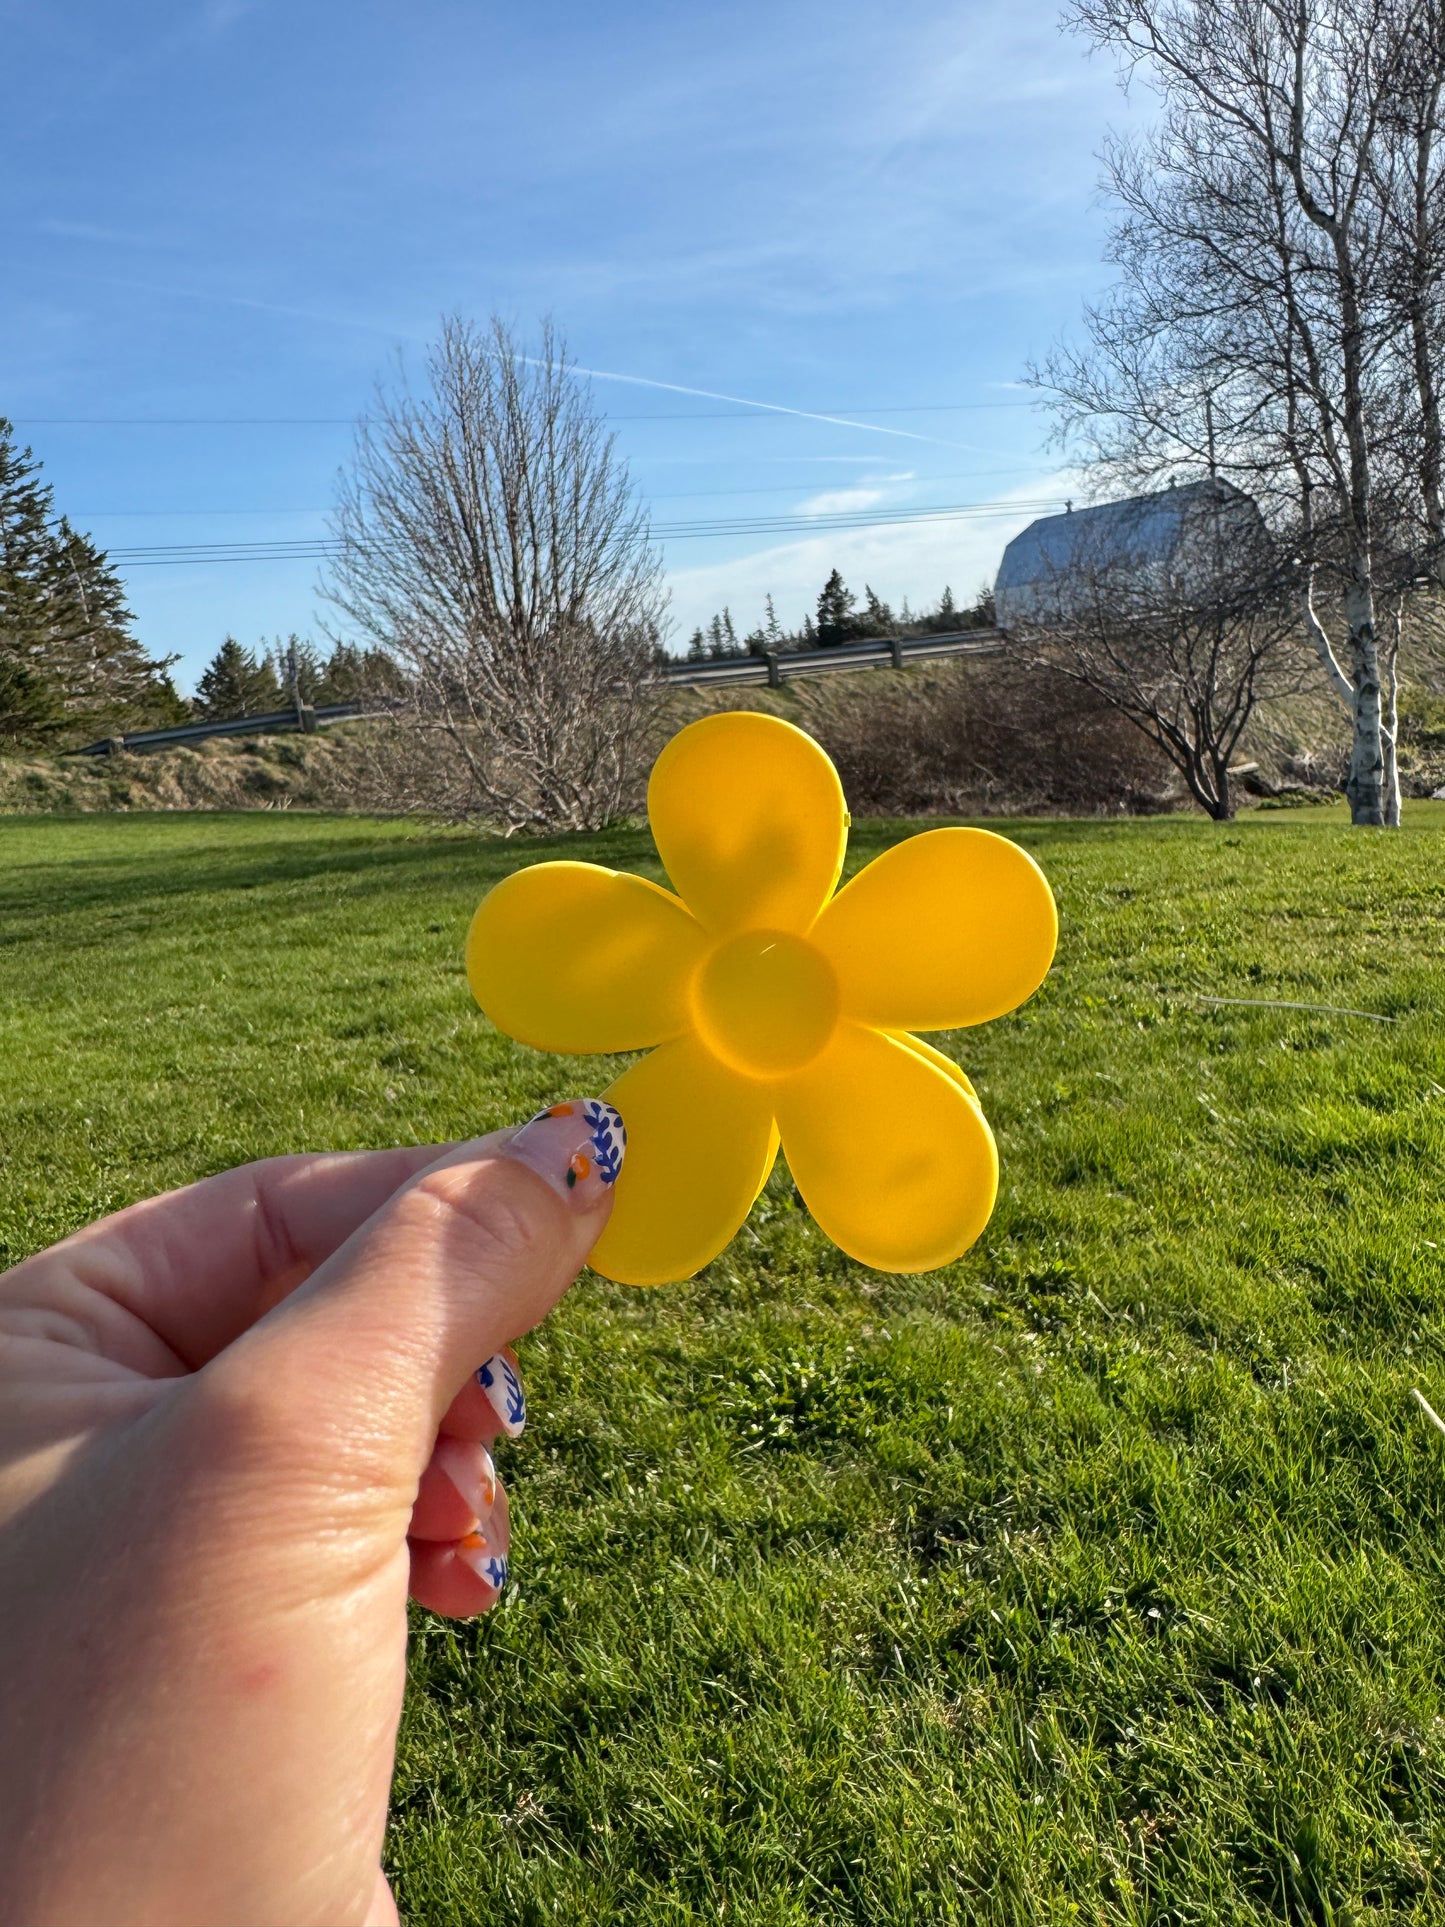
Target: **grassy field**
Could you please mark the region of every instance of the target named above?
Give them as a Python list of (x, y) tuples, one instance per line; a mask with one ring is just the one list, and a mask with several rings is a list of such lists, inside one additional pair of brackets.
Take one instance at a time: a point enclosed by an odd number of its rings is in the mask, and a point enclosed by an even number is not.
[[(1445, 1922), (1445, 1446), (1410, 1403), (1413, 1384), (1445, 1405), (1445, 806), (1420, 805), (1399, 836), (1350, 832), (1336, 810), (1256, 816), (1225, 829), (1191, 819), (1010, 825), (1055, 883), (1064, 933), (1053, 977), (1025, 1012), (947, 1043), (977, 1083), (1001, 1143), (1003, 1192), (982, 1245), (948, 1273), (898, 1279), (860, 1272), (812, 1229), (781, 1169), (736, 1246), (692, 1286), (646, 1295), (587, 1279), (524, 1350), (533, 1423), (504, 1466), (514, 1496), (515, 1586), (485, 1624), (451, 1627), (419, 1615), (389, 1854), (405, 1918), (425, 1923), (856, 1924)], [(458, 959), (467, 915), (498, 874), (561, 849), (658, 874), (644, 832), (539, 848), (346, 820), (259, 815), (0, 822), (0, 1260), (138, 1195), (262, 1153), (470, 1134), (605, 1080), (609, 1066), (544, 1058), (495, 1035), (470, 1004)], [(1206, 1001), (1210, 996), (1345, 1006), (1395, 1021)], [(861, 825), (852, 859), (867, 859), (907, 826)]]

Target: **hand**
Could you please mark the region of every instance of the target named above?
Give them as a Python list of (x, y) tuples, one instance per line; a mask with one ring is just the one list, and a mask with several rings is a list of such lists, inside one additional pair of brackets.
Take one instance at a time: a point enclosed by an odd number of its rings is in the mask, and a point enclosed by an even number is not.
[(588, 1147), (616, 1113), (574, 1103), (510, 1132), (455, 1147), (273, 1159), (134, 1206), (0, 1276), (0, 1920), (49, 1927), (395, 1922), (397, 1915), (379, 1863), (404, 1679), (407, 1594), (445, 1614), (485, 1611), (506, 1579), (507, 1513), (486, 1449), (500, 1431), (520, 1431), (523, 1402), (506, 1342), (540, 1322), (569, 1286), (605, 1224), (611, 1201)]

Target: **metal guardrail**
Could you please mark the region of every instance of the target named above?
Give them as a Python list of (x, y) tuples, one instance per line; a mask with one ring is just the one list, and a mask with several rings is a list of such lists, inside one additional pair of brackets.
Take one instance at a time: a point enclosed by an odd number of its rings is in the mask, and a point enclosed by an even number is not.
[[(902, 668), (917, 661), (994, 653), (1004, 646), (1004, 634), (997, 629), (964, 631), (913, 638), (884, 638), (829, 650), (776, 651), (762, 655), (692, 661), (679, 658), (668, 663), (663, 674), (669, 686), (779, 685), (794, 678), (878, 668)], [(362, 703), (343, 703), (312, 707), (305, 705), (260, 715), (179, 725), (157, 730), (132, 732), (103, 739), (67, 753), (94, 756), (124, 752), (147, 752), (222, 736), (306, 732), (367, 713)]]
[(668, 684), (681, 686), (737, 683), (776, 686), (798, 677), (884, 667), (901, 668), (915, 661), (955, 656), (993, 653), (1004, 645), (1003, 633), (997, 629), (964, 631), (913, 638), (885, 638), (836, 648), (770, 652), (764, 655), (696, 661), (680, 660), (667, 665)]
[(363, 706), (354, 702), (311, 707), (306, 705), (258, 715), (192, 723), (110, 737), (66, 753), (74, 755), (96, 756), (120, 752), (151, 751), (226, 735), (258, 735), (300, 731), (310, 734), (315, 728), (364, 714)]

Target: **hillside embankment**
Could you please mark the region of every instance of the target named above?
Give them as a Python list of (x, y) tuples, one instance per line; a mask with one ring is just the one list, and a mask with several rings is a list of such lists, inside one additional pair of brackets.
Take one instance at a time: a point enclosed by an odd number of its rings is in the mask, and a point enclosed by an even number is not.
[[(835, 759), (855, 813), (881, 815), (1148, 815), (1193, 808), (1181, 781), (1162, 754), (1130, 722), (1062, 678), (1046, 679), (1001, 657), (789, 682), (781, 689), (675, 690), (658, 698), (657, 744), (692, 717), (719, 708), (758, 708), (784, 716), (815, 734)], [(0, 814), (237, 810), (379, 810), (365, 739), (372, 724), (348, 723), (314, 735), (235, 736), (154, 752), (97, 756), (0, 756)], [(1322, 801), (1338, 793), (1344, 774), (1349, 730), (1341, 707), (1319, 693), (1261, 707), (1237, 753), (1236, 800), (1241, 807)], [(1445, 786), (1445, 699), (1426, 691), (1409, 691), (1401, 702), (1400, 761), (1405, 796), (1427, 798)]]

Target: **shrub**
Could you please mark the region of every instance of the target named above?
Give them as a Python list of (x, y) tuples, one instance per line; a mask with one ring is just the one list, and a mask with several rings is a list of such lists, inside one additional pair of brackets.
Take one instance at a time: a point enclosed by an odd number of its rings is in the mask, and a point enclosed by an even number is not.
[(1139, 730), (1093, 695), (1063, 678), (1000, 656), (898, 672), (882, 672), (797, 684), (798, 721), (823, 744), (837, 765), (853, 809), (868, 814), (1150, 813), (1182, 803), (1174, 770)]

